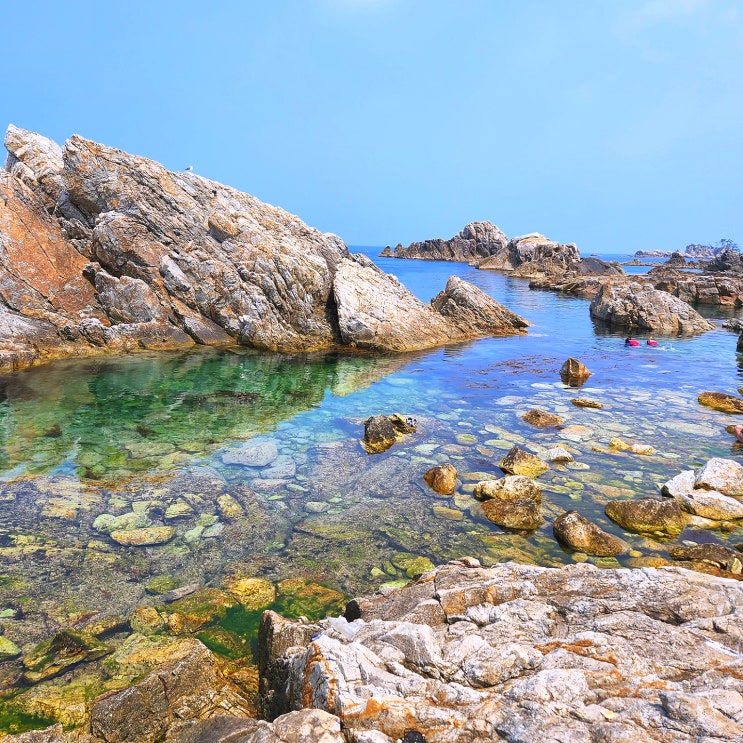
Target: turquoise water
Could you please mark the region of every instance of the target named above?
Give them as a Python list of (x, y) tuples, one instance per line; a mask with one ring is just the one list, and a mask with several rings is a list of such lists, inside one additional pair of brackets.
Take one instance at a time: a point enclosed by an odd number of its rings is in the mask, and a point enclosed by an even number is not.
[[(58, 362), (0, 378), (0, 608), (5, 635), (19, 646), (42, 639), (55, 629), (101, 611), (127, 614), (142, 603), (153, 603), (144, 586), (155, 576), (168, 576), (176, 584), (221, 585), (226, 575), (260, 576), (276, 583), (288, 577), (313, 582), (348, 596), (373, 590), (385, 582), (406, 580), (411, 558), (436, 563), (471, 554), (487, 564), (510, 559), (553, 565), (586, 558), (600, 565), (641, 565), (668, 555), (664, 541), (624, 533), (603, 515), (610, 498), (652, 495), (665, 480), (714, 456), (741, 458), (725, 428), (735, 418), (700, 406), (696, 396), (706, 389), (733, 393), (743, 385), (742, 358), (736, 352), (736, 336), (720, 328), (724, 313), (713, 313), (716, 329), (696, 338), (658, 338), (660, 346), (625, 349), (622, 336), (592, 323), (586, 300), (528, 289), (528, 282), (458, 264), (374, 258), (384, 270), (395, 274), (425, 302), (435, 295), (453, 273), (475, 284), (532, 323), (526, 336), (480, 340), (402, 356), (333, 353), (290, 357), (236, 349), (213, 349)], [(572, 451), (576, 464), (552, 467), (543, 476), (545, 525), (530, 535), (506, 533), (486, 520), (470, 492), (478, 480), (499, 476), (498, 462), (515, 443), (539, 454), (558, 444)], [(575, 555), (559, 547), (552, 537), (551, 519), (572, 508), (629, 541), (634, 551), (615, 560)], [(360, 444), (365, 417), (397, 412), (417, 419), (419, 429), (382, 454), (368, 456)], [(119, 544), (106, 529), (102, 513), (132, 525), (164, 529), (163, 543), (140, 546)], [(445, 462), (455, 464), (462, 484), (450, 499), (435, 495), (421, 479), (428, 467)], [(580, 359), (593, 373), (581, 390), (562, 385), (558, 371), (568, 356)], [(562, 429), (536, 429), (519, 417), (533, 407), (563, 416)], [(735, 543), (742, 533), (687, 529), (680, 538)], [(654, 447), (650, 456), (609, 449), (610, 439)], [(259, 443), (268, 455), (240, 465), (243, 447)], [(569, 402), (580, 395), (605, 403), (602, 410), (579, 409)]]

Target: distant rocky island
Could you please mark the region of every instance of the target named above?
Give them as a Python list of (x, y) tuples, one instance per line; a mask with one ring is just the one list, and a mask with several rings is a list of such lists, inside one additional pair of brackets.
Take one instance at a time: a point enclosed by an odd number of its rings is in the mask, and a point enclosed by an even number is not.
[(6, 134), (7, 163), (0, 175), (0, 368), (19, 368), (48, 359), (116, 351), (238, 344), (271, 351), (302, 352), (339, 347), (385, 351), (417, 350), (464, 339), (524, 332), (527, 323), (467, 282), (455, 279), (427, 306), (363, 255), (352, 255), (338, 235), (320, 233), (286, 211), (191, 172), (170, 172), (158, 163), (74, 135), (62, 146), (42, 136), (10, 125)]
[(737, 251), (738, 247), (731, 239), (721, 239), (717, 245), (688, 244), (683, 251), (641, 250), (634, 252), (634, 257), (639, 258), (669, 258), (673, 255), (678, 254), (682, 255), (687, 260), (711, 260), (722, 253), (727, 250)]

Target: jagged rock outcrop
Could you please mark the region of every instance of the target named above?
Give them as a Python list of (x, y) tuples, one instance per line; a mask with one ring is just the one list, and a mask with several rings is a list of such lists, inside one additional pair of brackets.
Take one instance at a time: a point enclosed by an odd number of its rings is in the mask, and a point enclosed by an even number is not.
[(738, 251), (730, 249), (726, 249), (717, 254), (708, 262), (704, 268), (704, 273), (726, 273), (738, 276), (743, 275), (743, 259)]
[(349, 603), (344, 621), (301, 627), (301, 641), (293, 623), (274, 615), (264, 615), (262, 634), (264, 651), (279, 650), (263, 668), (262, 684), (275, 691), (276, 713), (308, 706), (337, 714), (350, 743), (391, 743), (416, 730), (429, 743), (471, 743), (500, 740), (523, 743), (556, 743), (560, 741), (656, 741), (660, 743), (731, 742), (743, 736), (743, 658), (740, 644), (743, 621), (743, 591), (739, 582), (677, 569), (599, 570), (587, 563), (554, 569), (508, 563), (485, 569), (469, 557), (426, 574), (408, 587)]
[(488, 257), (501, 250), (505, 249), (508, 244), (508, 238), (498, 227), (489, 222), (473, 222), (465, 226), (463, 230), (449, 240), (439, 239), (433, 239), (411, 243), (407, 248), (398, 243), (393, 251), (388, 245), (380, 255), (387, 257), (453, 261), (460, 262), (476, 262)]
[[(308, 227), (296, 217), (231, 188), (190, 173), (174, 173), (155, 162), (74, 136), (61, 147), (40, 135), (10, 126), (5, 141), (9, 154), (5, 171), (0, 172), (0, 366), (22, 366), (44, 358), (113, 350), (235, 343), (271, 350), (304, 351), (339, 345), (382, 350), (412, 350), (483, 335), (521, 332), (524, 322), (508, 328), (494, 309), (502, 307), (488, 298), (490, 315), (481, 313), (479, 324), (471, 324), (472, 307), (459, 317), (457, 302), (447, 304), (447, 315), (423, 303), (363, 256), (352, 256), (340, 238)], [(476, 308), (484, 302), (475, 289), (458, 286), (458, 295), (473, 295)], [(474, 242), (487, 239), (474, 229)]]
[(634, 282), (626, 285), (605, 284), (591, 301), (590, 308), (591, 317), (617, 328), (625, 328), (629, 330), (650, 331), (669, 334), (691, 334), (702, 333), (714, 328), (713, 324), (700, 316), (690, 305), (668, 293)]

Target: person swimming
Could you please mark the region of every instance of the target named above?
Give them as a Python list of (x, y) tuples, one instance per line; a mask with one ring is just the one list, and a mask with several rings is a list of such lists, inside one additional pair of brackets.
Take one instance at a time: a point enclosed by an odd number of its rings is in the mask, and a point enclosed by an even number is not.
[(629, 337), (625, 339), (625, 346), (640, 346), (639, 341), (635, 340)]
[(658, 346), (658, 342), (651, 336), (646, 340), (647, 345), (652, 346)]

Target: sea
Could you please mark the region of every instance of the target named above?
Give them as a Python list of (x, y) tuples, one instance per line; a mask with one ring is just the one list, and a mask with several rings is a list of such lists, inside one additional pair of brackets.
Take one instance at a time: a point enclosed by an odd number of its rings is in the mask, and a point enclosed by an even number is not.
[[(669, 545), (681, 542), (743, 543), (740, 523), (726, 530), (689, 527), (675, 540), (626, 532), (604, 515), (608, 501), (656, 496), (663, 482), (714, 457), (743, 458), (727, 428), (737, 418), (699, 405), (701, 391), (736, 393), (743, 385), (743, 355), (736, 353), (737, 336), (721, 325), (739, 311), (699, 307), (715, 328), (695, 337), (656, 336), (659, 346), (624, 347), (624, 334), (591, 321), (586, 299), (530, 289), (527, 281), (457, 263), (379, 258), (379, 248), (357, 247), (426, 303), (444, 288), (451, 274), (469, 281), (531, 323), (525, 335), (482, 339), (403, 355), (338, 352), (292, 356), (237, 348), (160, 352), (54, 362), (0, 376), (0, 624), (2, 636), (24, 650), (66, 627), (84, 628), (92, 616), (128, 616), (140, 606), (155, 606), (167, 613), (172, 590), (224, 592), (236, 579), (259, 579), (274, 588), (267, 606), (311, 618), (339, 612), (347, 598), (401, 585), (425, 569), (468, 555), (488, 565), (511, 560), (549, 566), (588, 561), (602, 568), (659, 565), (669, 562)], [(559, 445), (574, 455), (573, 463), (554, 465), (538, 479), (543, 491), (543, 526), (530, 533), (507, 532), (488, 521), (472, 494), (476, 482), (501, 477), (499, 462), (514, 445), (540, 455)], [(630, 550), (615, 558), (599, 558), (562, 548), (552, 536), (552, 520), (572, 509), (629, 543)], [(231, 660), (254, 650), (258, 613), (229, 611), (200, 624), (197, 636)], [(396, 413), (414, 420), (417, 428), (382, 454), (368, 454), (361, 445), (365, 418)], [(456, 468), (460, 484), (452, 496), (437, 495), (422, 479), (429, 467), (449, 462)], [(570, 356), (579, 360), (593, 373), (581, 389), (563, 385), (558, 371)], [(562, 417), (562, 425), (540, 430), (521, 418), (535, 407)], [(40, 722), (4, 708), (0, 697), (0, 729), (24, 729)], [(8, 700), (20, 699), (16, 675), (0, 671)], [(577, 396), (601, 402), (602, 409), (579, 408), (571, 403)], [(635, 454), (624, 445), (652, 447), (649, 454)]]

